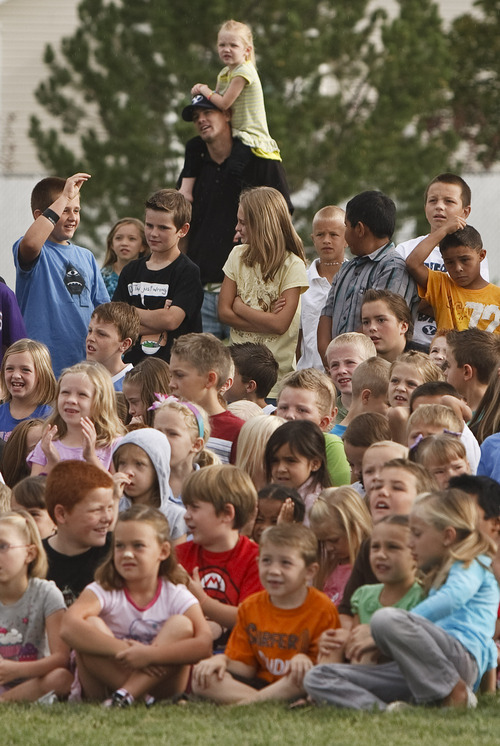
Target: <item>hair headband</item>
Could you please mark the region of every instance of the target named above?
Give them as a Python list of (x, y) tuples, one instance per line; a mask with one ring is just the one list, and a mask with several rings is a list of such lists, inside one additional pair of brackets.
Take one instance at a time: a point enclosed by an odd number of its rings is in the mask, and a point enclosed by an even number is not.
[(191, 402), (185, 401), (181, 401), (178, 397), (171, 395), (167, 395), (155, 392), (156, 401), (148, 408), (148, 411), (154, 411), (162, 406), (163, 404), (173, 402), (181, 404), (186, 407), (194, 414), (199, 432), (199, 437), (204, 438), (204, 426), (203, 419), (198, 409)]

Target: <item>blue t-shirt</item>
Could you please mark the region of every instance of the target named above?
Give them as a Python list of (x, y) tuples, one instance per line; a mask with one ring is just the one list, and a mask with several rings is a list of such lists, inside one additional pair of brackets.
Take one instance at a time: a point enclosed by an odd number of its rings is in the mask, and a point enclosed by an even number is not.
[(499, 589), (497, 581), (490, 569), (491, 558), (481, 555), (466, 568), (463, 563), (458, 561), (453, 564), (443, 585), (437, 589), (431, 589), (427, 598), (413, 608), (412, 613), (422, 616), (438, 626), (461, 643), (477, 661), (479, 675), (474, 688), (477, 688), (485, 671), (496, 666), (497, 654), (493, 638), (499, 603)]
[(485, 438), (480, 447), (481, 454), (479, 463), (477, 469), (477, 476), (487, 476), (497, 481), (500, 481), (500, 462), (498, 457), (500, 444), (500, 433), (495, 433)]
[(6, 442), (15, 426), (28, 419), (42, 418), (43, 419), (47, 418), (53, 411), (51, 406), (47, 405), (40, 405), (29, 415), (27, 417), (20, 420), (13, 418), (10, 412), (10, 402), (6, 402), (0, 405), (0, 438)]
[(20, 266), (18, 252), (21, 238), (13, 246), (14, 261), (16, 266), (16, 295), (25, 323), (28, 336), (46, 344), (50, 351), (55, 375), (59, 376), (62, 369), (84, 360), (86, 356), (85, 343), (90, 318), (96, 306), (109, 301), (109, 297), (93, 254), (88, 250), (71, 243), (61, 244), (47, 240), (36, 260), (25, 268)]
[(347, 428), (347, 426), (339, 424), (335, 424), (333, 428), (330, 430), (330, 434), (333, 434), (338, 436), (341, 437), (344, 435), (345, 431)]

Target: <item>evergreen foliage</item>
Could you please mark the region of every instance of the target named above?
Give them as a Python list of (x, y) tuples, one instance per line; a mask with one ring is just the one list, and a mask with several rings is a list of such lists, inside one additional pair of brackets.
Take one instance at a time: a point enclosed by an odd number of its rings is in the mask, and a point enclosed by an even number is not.
[(33, 116), (30, 133), (37, 146), (39, 157), (48, 172), (68, 175), (80, 170), (91, 172), (93, 179), (85, 186), (83, 226), (92, 242), (97, 226), (107, 226), (123, 215), (142, 216), (145, 196), (157, 187), (174, 186), (182, 163), (183, 145), (195, 131), (179, 119), (194, 82), (214, 84), (221, 65), (216, 52), (217, 27), (231, 16), (249, 23), (253, 29), (259, 70), (265, 93), (270, 132), (279, 143), (292, 190), (309, 193), (309, 207), (300, 198), (296, 218), (299, 227), (307, 234), (312, 213), (324, 204), (341, 202), (362, 189), (379, 188), (396, 198), (404, 213), (421, 218), (424, 186), (435, 173), (448, 169), (456, 144), (449, 107), (450, 50), (433, 0), (399, 0), (399, 17), (389, 18), (382, 9), (369, 10), (369, 0), (334, 1), (280, 0), (256, 3), (249, 0), (213, 0), (209, 3), (199, 0), (82, 0), (79, 6), (80, 25), (72, 37), (63, 40), (60, 51), (47, 47), (44, 59), (50, 73), (35, 94), (54, 121), (47, 129)]

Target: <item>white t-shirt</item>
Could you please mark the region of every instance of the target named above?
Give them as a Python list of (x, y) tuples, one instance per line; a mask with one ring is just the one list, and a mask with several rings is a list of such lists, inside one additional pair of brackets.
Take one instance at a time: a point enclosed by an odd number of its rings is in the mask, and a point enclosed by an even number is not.
[(175, 585), (164, 579), (159, 579), (157, 591), (152, 601), (144, 608), (138, 607), (130, 597), (127, 589), (108, 591), (104, 590), (96, 581), (86, 587), (96, 595), (101, 605), (101, 610), (99, 616), (106, 624), (116, 638), (136, 640), (144, 644), (150, 644), (154, 640), (164, 623), (173, 615), (182, 615), (192, 606), (198, 603), (194, 595), (182, 584)]
[(466, 450), (467, 458), (472, 474), (476, 474), (481, 454), (480, 447), (477, 440), (467, 424), (468, 423), (464, 423), (464, 427), (461, 434), (461, 440)]
[(302, 332), (301, 356), (297, 363), (297, 369), (315, 368), (323, 372), (324, 366), (317, 348), (317, 330), (321, 311), (326, 302), (331, 286), (328, 279), (320, 276), (317, 268), (319, 259), (315, 259), (308, 268), (307, 273), (310, 288), (301, 296), (301, 308), (300, 325)]

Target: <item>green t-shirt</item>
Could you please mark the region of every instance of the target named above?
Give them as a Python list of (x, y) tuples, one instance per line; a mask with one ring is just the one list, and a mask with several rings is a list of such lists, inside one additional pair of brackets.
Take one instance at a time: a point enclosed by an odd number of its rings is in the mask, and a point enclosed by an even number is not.
[(333, 486), (349, 485), (351, 481), (351, 477), (350, 468), (346, 458), (342, 440), (339, 436), (329, 433), (324, 433), (327, 464), (327, 468)]
[[(351, 608), (353, 615), (358, 615), (361, 624), (368, 624), (377, 609), (384, 608), (380, 601), (380, 595), (384, 586), (383, 584), (374, 584), (360, 586), (353, 594), (351, 598)], [(416, 581), (407, 592), (393, 607), (409, 611), (422, 601), (423, 597), (421, 586)]]

